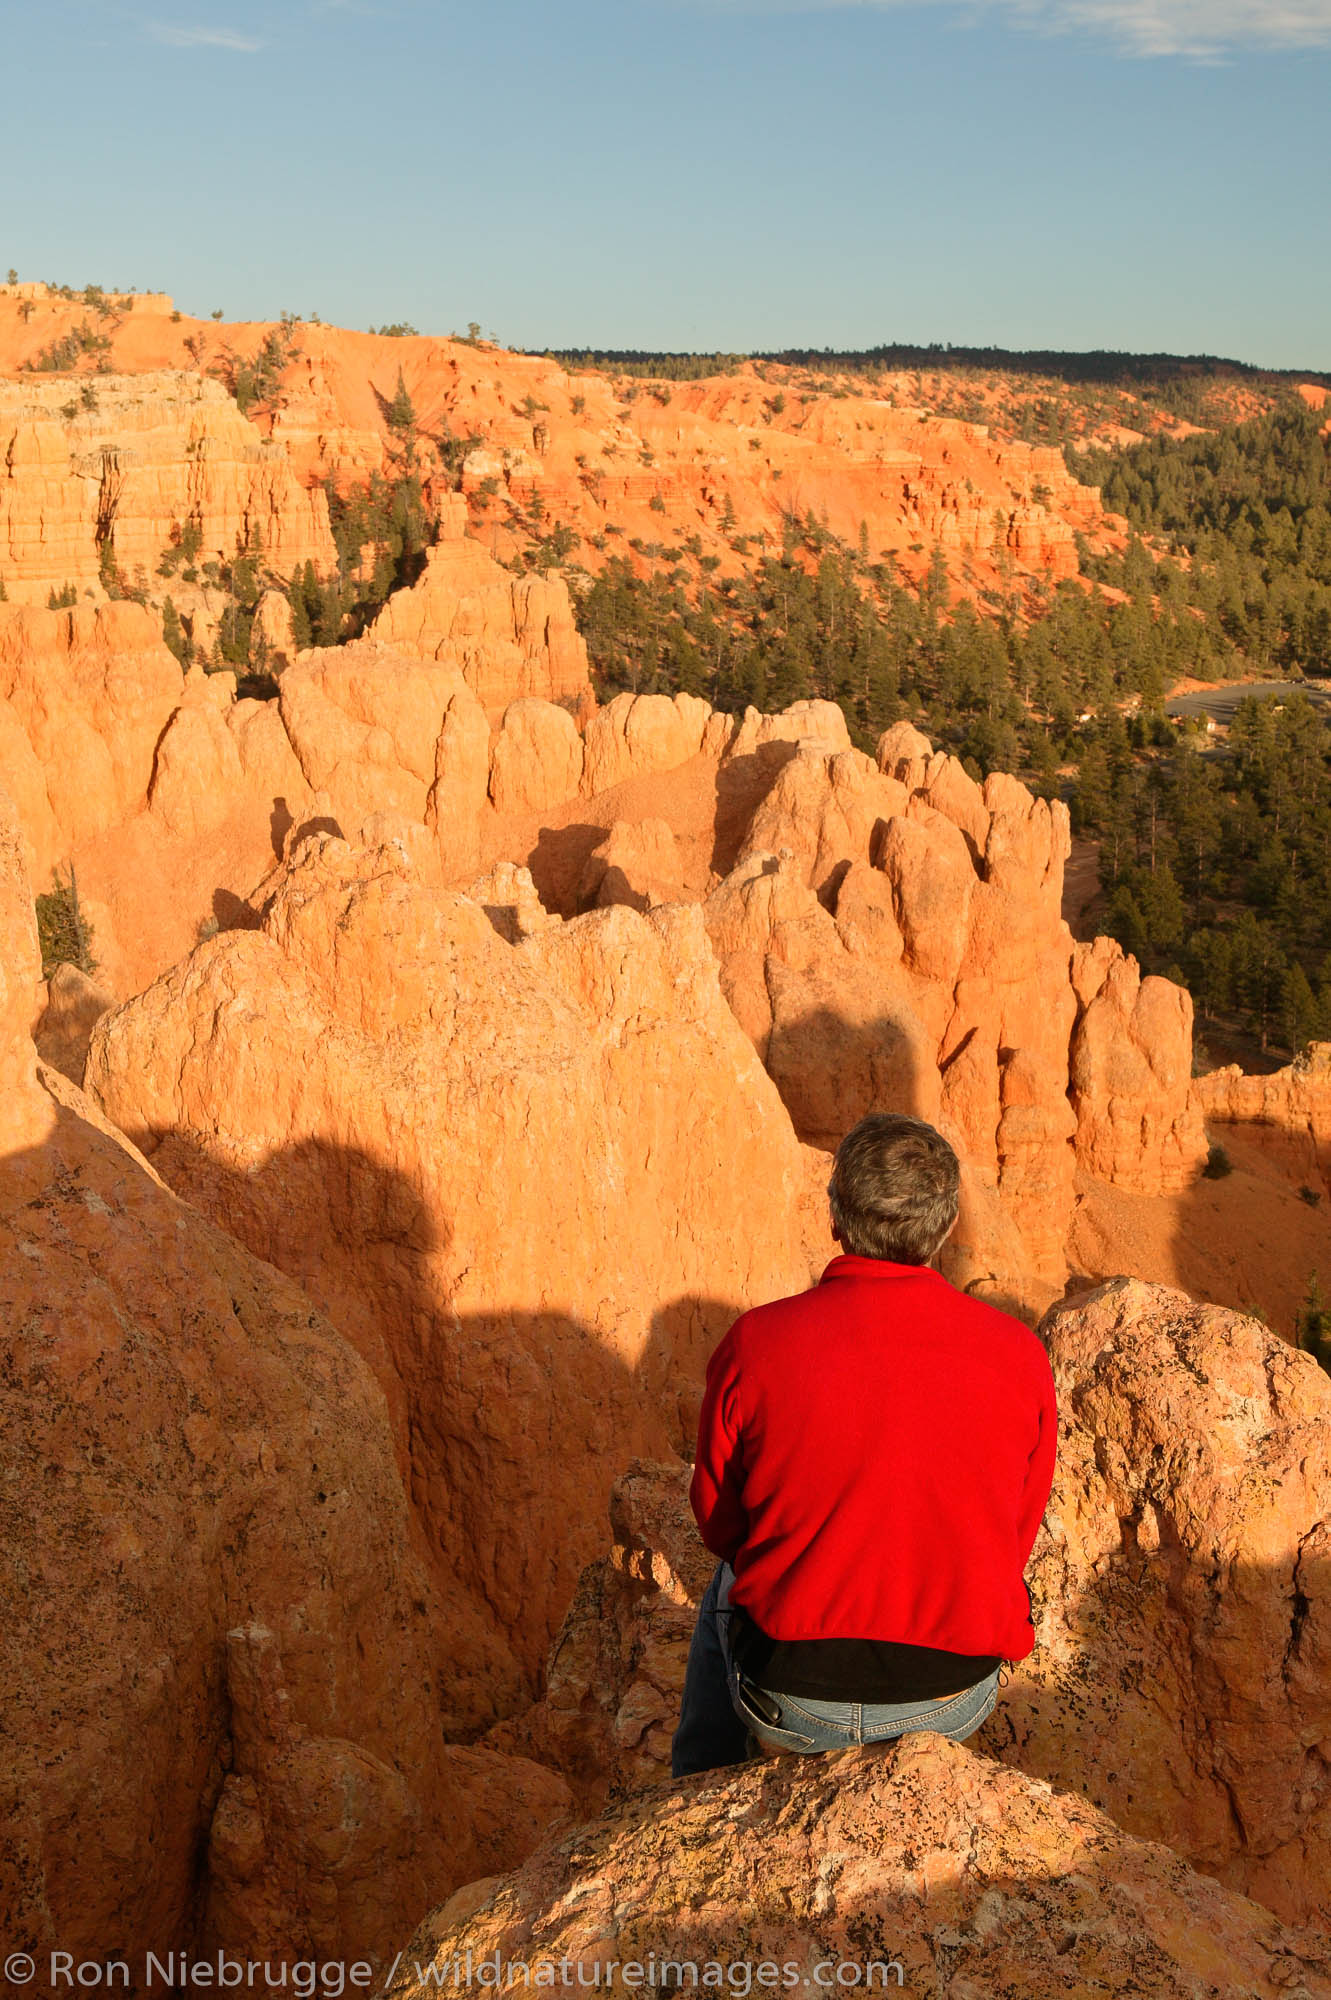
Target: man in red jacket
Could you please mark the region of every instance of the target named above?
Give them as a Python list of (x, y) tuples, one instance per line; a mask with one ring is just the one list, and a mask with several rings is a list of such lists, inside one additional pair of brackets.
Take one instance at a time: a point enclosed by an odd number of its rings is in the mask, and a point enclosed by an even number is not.
[(882, 1740), (919, 1728), (966, 1738), (993, 1709), (1002, 1665), (1031, 1651), (1033, 1635), (1024, 1571), (1049, 1495), (1055, 1459), (1057, 1419), (1052, 1373), (1042, 1343), (1022, 1322), (956, 1289), (930, 1266), (956, 1221), (960, 1172), (954, 1151), (933, 1127), (907, 1116), (876, 1114), (860, 1122), (838, 1148), (828, 1195), (840, 1254), (810, 1291), (751, 1310), (737, 1321), (710, 1359), (690, 1497), (704, 1544), (721, 1559), (695, 1628), (672, 1763), (675, 1776), (740, 1761), (749, 1750), (812, 1752)]

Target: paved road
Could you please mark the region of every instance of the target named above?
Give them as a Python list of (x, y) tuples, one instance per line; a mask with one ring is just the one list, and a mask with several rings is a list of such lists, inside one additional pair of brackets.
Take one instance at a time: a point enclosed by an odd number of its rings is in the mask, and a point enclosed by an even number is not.
[(1164, 709), (1169, 716), (1193, 716), (1209, 714), (1219, 722), (1229, 724), (1242, 701), (1251, 695), (1261, 699), (1285, 699), (1295, 693), (1305, 694), (1319, 709), (1331, 709), (1331, 685), (1322, 681), (1311, 680), (1306, 682), (1286, 683), (1265, 681), (1232, 683), (1213, 690), (1189, 694), (1167, 702)]

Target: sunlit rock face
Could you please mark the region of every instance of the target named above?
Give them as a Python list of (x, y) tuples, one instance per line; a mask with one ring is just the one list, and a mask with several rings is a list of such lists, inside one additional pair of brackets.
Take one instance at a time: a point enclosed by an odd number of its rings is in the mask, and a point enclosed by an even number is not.
[[(642, 1967), (643, 1986), (665, 1965), (696, 1966), (699, 1990), (737, 1991), (840, 1982), (846, 1988), (982, 1996), (1015, 1992), (1042, 2000), (1138, 1987), (1163, 2000), (1240, 2000), (1249, 1993), (1331, 1992), (1328, 1961), (1267, 1911), (1191, 1870), (1166, 1848), (1133, 1839), (1091, 1805), (934, 1735), (920, 1733), (890, 1747), (813, 1759), (783, 1758), (639, 1793), (570, 1835), (545, 1845), (516, 1874), (472, 1883), (437, 1910), (405, 1945), (390, 1994), (409, 2000), (447, 1985), (452, 1966), (523, 1963), (533, 1984), (559, 1981), (561, 1963), (591, 1986), (597, 1969)], [(695, 1976), (687, 1969), (673, 1976), (687, 1989)]]
[(1055, 1487), (1030, 1574), (1038, 1640), (983, 1735), (1004, 1759), (1092, 1797), (1134, 1834), (1167, 1841), (1198, 1866), (1296, 1921), (1324, 1920), (1331, 1854), (1331, 1560), (1331, 1377), (1260, 1323), (1164, 1289), (1121, 1278), (1053, 1314), (1044, 1322), (1064, 1419)]
[[(180, 368), (0, 381), (0, 561), (10, 602), (44, 606), (52, 590), (102, 591), (106, 544), (127, 584), (160, 589), (158, 566), (189, 526), (198, 542), (194, 563), (234, 561), (238, 548), (256, 549), (284, 578), (309, 561), (324, 573), (337, 566), (326, 495), (298, 478), (285, 450), (266, 439), (218, 381)], [(176, 596), (188, 606), (191, 586), (175, 582)]]
[(698, 906), (664, 906), (644, 916), (618, 906), (524, 932), (492, 919), (493, 906), (426, 884), (399, 842), (359, 850), (325, 833), (304, 839), (275, 883), (259, 929), (222, 933), (97, 1028), (89, 1060), (88, 1086), (176, 1189), (308, 1288), (374, 1369), (392, 1410), (403, 1472), (443, 1585), (462, 1598), (456, 1696), (478, 1720), (503, 1712), (541, 1661), (584, 1561), (596, 1550), (609, 1482), (633, 1451), (682, 1445), (691, 1432), (706, 1355), (739, 1309), (808, 1284), (811, 1262), (802, 1245), (807, 1163), (776, 1090), (723, 1000)]

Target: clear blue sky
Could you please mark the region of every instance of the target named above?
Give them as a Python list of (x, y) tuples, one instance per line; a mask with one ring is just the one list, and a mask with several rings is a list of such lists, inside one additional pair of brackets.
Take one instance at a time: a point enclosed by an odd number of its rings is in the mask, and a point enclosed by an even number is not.
[(26, 276), (169, 290), (188, 311), (271, 318), (284, 308), (355, 326), (401, 319), (441, 333), (476, 320), (511, 345), (763, 348), (898, 340), (1221, 352), (1268, 365), (1331, 368), (1331, 0), (830, 0), (344, 0), (145, 0), (141, 11), (106, 0), (6, 7), (0, 263)]

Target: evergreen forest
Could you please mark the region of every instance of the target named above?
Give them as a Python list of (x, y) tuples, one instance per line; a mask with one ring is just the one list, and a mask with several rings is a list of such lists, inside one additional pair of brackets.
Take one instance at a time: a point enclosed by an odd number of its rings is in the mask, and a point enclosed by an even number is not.
[[(1042, 795), (1068, 801), (1076, 833), (1098, 842), (1104, 899), (1094, 919), (1143, 961), (1190, 987), (1206, 1026), (1249, 1040), (1274, 1061), (1331, 1032), (1331, 726), (1310, 693), (1331, 670), (1331, 448), (1322, 417), (1291, 397), (1265, 416), (1215, 432), (1150, 440), (1122, 453), (1068, 453), (1070, 464), (1134, 530), (1123, 553), (1082, 560), (1099, 591), (1069, 581), (988, 617), (953, 596), (940, 559), (917, 591), (867, 548), (836, 542), (813, 520), (788, 519), (782, 548), (756, 553), (739, 536), (745, 571), (723, 579), (697, 570), (686, 549), (664, 550), (646, 575), (628, 557), (614, 557), (582, 592), (580, 618), (600, 691), (694, 691), (724, 710), (776, 709), (807, 695), (836, 699), (863, 748), (904, 715), (978, 775), (1013, 769)], [(1184, 675), (1212, 681), (1307, 681), (1309, 692), (1242, 702), (1226, 735), (1166, 717), (1165, 692)]]

